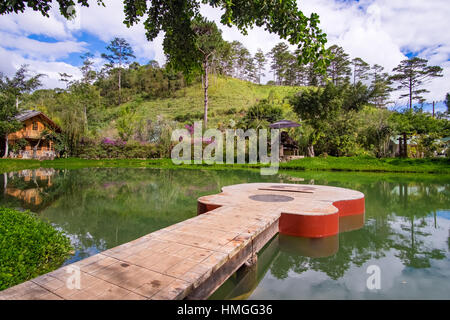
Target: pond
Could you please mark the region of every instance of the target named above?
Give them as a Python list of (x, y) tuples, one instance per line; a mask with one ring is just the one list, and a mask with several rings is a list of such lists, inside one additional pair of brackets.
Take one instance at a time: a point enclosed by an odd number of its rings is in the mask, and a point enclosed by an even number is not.
[[(74, 262), (196, 215), (197, 197), (220, 192), (222, 186), (241, 183), (260, 182), (295, 183), (339, 186), (362, 191), (366, 197), (365, 223), (362, 228), (317, 241), (278, 235), (271, 240), (260, 253), (256, 267), (235, 274), (217, 290), (211, 299), (450, 299), (450, 180), (448, 176), (430, 175), (407, 175), (324, 172), (283, 172), (276, 176), (260, 176), (259, 171), (231, 170), (175, 170), (106, 168), (100, 169), (91, 168), (72, 170), (38, 169), (0, 175), (2, 191), (0, 205), (20, 209), (29, 209), (68, 234), (76, 250), (75, 254), (67, 260), (66, 264)], [(369, 266), (377, 266), (380, 272), (380, 289), (368, 289), (366, 283), (370, 275), (367, 271)]]

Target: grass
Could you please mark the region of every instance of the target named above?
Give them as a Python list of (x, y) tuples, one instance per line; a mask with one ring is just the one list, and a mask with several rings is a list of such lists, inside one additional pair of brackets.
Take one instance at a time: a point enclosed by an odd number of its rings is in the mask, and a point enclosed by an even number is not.
[[(382, 159), (363, 157), (329, 157), (325, 158), (317, 157), (300, 159), (280, 164), (280, 171), (337, 171), (370, 172), (417, 173), (450, 174), (450, 159), (445, 158), (427, 159), (411, 159), (389, 158)], [(256, 169), (262, 167), (262, 165), (237, 164), (231, 165), (223, 164), (208, 165), (204, 164), (200, 165), (174, 165), (170, 159), (151, 159), (147, 160), (129, 159), (99, 160), (88, 160), (73, 158), (42, 161), (34, 160), (0, 159), (0, 173), (30, 169), (44, 168), (67, 169), (74, 169), (92, 167), (123, 167), (138, 168), (143, 167), (173, 169), (179, 168), (196, 169)]]
[(320, 170), (343, 171), (381, 172), (417, 173), (443, 173), (450, 174), (450, 159), (446, 158), (409, 159), (399, 158), (382, 158), (382, 159), (367, 157), (328, 157), (324, 158), (318, 157), (313, 158), (307, 158), (296, 160), (286, 163), (281, 164), (281, 168), (295, 170)]
[(28, 211), (24, 212), (5, 208), (0, 208), (0, 290), (2, 290), (51, 271), (61, 266), (73, 248), (71, 247), (70, 240), (61, 232), (57, 230), (50, 224), (40, 219)]

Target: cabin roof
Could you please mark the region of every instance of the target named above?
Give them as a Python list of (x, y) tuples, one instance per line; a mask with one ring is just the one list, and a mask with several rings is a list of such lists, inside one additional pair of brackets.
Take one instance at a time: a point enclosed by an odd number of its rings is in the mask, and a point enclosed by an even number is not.
[(39, 111), (35, 110), (25, 110), (15, 116), (15, 119), (21, 122), (23, 122), (29, 119), (36, 117), (40, 117), (42, 118), (54, 128), (57, 130), (55, 131), (61, 131), (61, 128), (55, 123), (47, 116), (43, 113)]

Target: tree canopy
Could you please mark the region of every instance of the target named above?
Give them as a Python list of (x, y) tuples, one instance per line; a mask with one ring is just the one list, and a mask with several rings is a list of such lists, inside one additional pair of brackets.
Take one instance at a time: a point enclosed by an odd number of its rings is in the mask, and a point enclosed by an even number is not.
[(423, 99), (422, 94), (428, 92), (428, 90), (420, 88), (432, 78), (438, 77), (442, 77), (442, 68), (438, 66), (427, 66), (428, 61), (425, 59), (414, 57), (414, 58), (403, 60), (397, 67), (392, 70), (396, 73), (391, 78), (393, 81), (398, 83), (398, 90), (406, 89), (409, 91), (401, 95), (400, 98), (409, 97), (409, 106), (412, 110), (413, 100), (417, 100), (422, 101)]

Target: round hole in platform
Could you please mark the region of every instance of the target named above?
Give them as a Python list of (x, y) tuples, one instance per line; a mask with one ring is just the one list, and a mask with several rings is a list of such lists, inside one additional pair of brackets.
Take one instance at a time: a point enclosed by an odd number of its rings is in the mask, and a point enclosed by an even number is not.
[(253, 195), (249, 197), (251, 200), (263, 202), (287, 202), (292, 201), (295, 199), (293, 198), (288, 196), (271, 194), (262, 194), (260, 195)]

